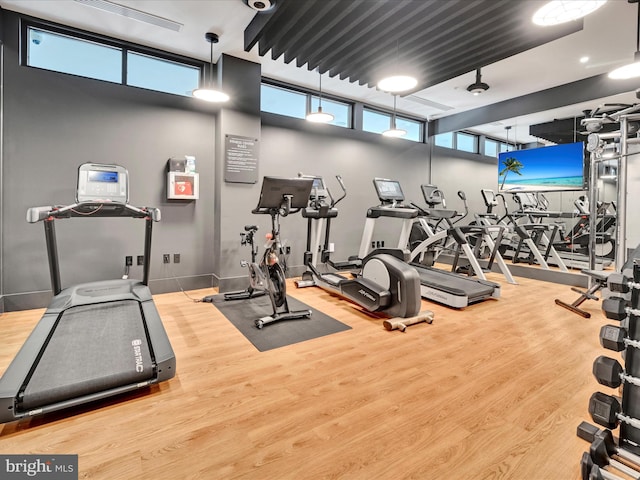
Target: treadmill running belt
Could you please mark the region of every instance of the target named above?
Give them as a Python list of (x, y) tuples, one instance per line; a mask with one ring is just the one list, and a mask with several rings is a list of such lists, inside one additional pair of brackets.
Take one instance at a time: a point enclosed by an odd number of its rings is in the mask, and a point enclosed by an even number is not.
[(120, 386), (142, 382), (154, 378), (154, 369), (139, 303), (133, 299), (106, 303), (71, 307), (63, 312), (51, 337), (24, 390), (22, 409), (32, 409), (85, 395), (103, 391)]
[(476, 279), (468, 278), (460, 275), (436, 269), (415, 263), (410, 263), (419, 273), (421, 284), (438, 289), (451, 294), (460, 296), (464, 295), (472, 299), (485, 296), (490, 296), (496, 287)]

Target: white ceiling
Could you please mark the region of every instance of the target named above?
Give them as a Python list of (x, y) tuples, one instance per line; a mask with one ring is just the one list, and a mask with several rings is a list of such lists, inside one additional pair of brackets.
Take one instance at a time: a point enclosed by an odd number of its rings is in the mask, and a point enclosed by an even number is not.
[[(424, 118), (432, 119), (462, 112), (604, 73), (631, 61), (635, 50), (637, 6), (624, 0), (609, 0), (604, 6), (584, 19), (584, 27), (581, 31), (483, 68), (482, 81), (490, 85), (490, 90), (478, 96), (472, 96), (465, 88), (475, 81), (475, 71), (415, 93), (420, 99), (451, 107), (447, 111), (405, 98), (398, 98), (398, 110)], [(282, 57), (273, 61), (269, 56), (260, 58), (255, 47), (251, 52), (244, 52), (244, 30), (256, 13), (241, 0), (119, 0), (115, 3), (183, 24), (178, 32), (94, 8), (82, 2), (91, 0), (0, 0), (0, 7), (185, 56), (207, 61), (210, 55), (210, 46), (204, 39), (205, 32), (212, 31), (220, 34), (220, 42), (215, 47), (216, 56), (222, 53), (261, 63), (264, 76), (311, 88), (317, 88), (318, 80), (317, 72), (285, 64)], [(506, 139), (505, 126), (512, 126), (509, 140), (525, 143), (538, 140), (528, 135), (529, 125), (583, 114), (583, 110), (596, 108), (601, 103), (633, 103), (637, 100), (633, 91), (626, 94), (505, 120), (471, 128), (478, 132)], [(336, 78), (324, 77), (323, 92), (388, 108), (392, 107), (392, 95)], [(584, 55), (591, 60), (583, 64), (578, 61)]]

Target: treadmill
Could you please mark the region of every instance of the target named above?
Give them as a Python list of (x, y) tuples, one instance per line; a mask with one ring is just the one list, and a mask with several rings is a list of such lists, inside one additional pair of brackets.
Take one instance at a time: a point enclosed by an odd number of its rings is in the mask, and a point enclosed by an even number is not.
[[(153, 222), (160, 221), (160, 211), (155, 208), (128, 205), (128, 173), (123, 167), (115, 165), (84, 164), (79, 167), (76, 204), (62, 207), (35, 207), (28, 210), (27, 221), (33, 224), (43, 220), (54, 297), (44, 314), (0, 380), (0, 424), (51, 412), (147, 387), (174, 377), (176, 365), (175, 356), (148, 287)], [(85, 283), (62, 289), (61, 284), (54, 223), (60, 219), (90, 217), (127, 217), (145, 220), (145, 236), (143, 280), (123, 279)]]
[[(421, 284), (420, 291), (423, 298), (455, 308), (463, 308), (467, 306), (487, 299), (500, 297), (500, 285), (491, 281), (469, 277), (423, 265), (415, 261), (408, 264), (416, 269), (419, 275)], [(401, 203), (405, 200), (400, 183), (396, 180), (376, 178), (373, 183), (379, 199), (388, 211), (396, 207), (403, 210), (408, 208)]]

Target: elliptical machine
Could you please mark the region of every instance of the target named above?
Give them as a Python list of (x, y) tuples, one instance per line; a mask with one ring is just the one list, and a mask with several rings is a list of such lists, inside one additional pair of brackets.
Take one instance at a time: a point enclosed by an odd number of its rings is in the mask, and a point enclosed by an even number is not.
[[(370, 312), (382, 312), (392, 317), (408, 318), (418, 315), (421, 307), (420, 278), (416, 270), (404, 262), (405, 254), (401, 249), (384, 249), (382, 254), (380, 250), (374, 250), (361, 260), (361, 271), (355, 278), (349, 279), (337, 274), (319, 272), (313, 261), (313, 252), (308, 250), (303, 257), (308, 270), (302, 274), (302, 280), (296, 283), (299, 288), (317, 286), (332, 293), (335, 293), (353, 302)], [(321, 227), (321, 221), (326, 219), (327, 223), (325, 234), (325, 251), (327, 250), (330, 219), (337, 216), (336, 203), (324, 183), (322, 177), (302, 177), (311, 179), (316, 186), (312, 193), (309, 205), (302, 210), (303, 217), (308, 219), (308, 232), (307, 247), (309, 248), (313, 222), (317, 223), (316, 233), (319, 239)], [(321, 197), (332, 199), (328, 204), (320, 201)], [(320, 185), (326, 192), (325, 196), (320, 194)], [(344, 186), (339, 178), (339, 183)]]

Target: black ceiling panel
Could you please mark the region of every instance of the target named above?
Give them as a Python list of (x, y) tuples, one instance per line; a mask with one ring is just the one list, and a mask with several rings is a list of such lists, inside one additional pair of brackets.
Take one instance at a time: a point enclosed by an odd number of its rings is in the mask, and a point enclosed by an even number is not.
[(268, 13), (258, 13), (245, 31), (245, 50), (250, 51), (257, 43), (260, 56), (268, 54), (275, 60), (284, 54), (284, 61), (324, 73), (364, 85), (374, 86), (385, 74), (409, 72), (419, 78), (419, 85), (411, 93), (432, 86), (525, 51), (582, 29), (582, 20), (552, 27), (536, 27), (531, 21), (532, 13), (546, 1), (530, 0), (278, 0), (275, 9)]

